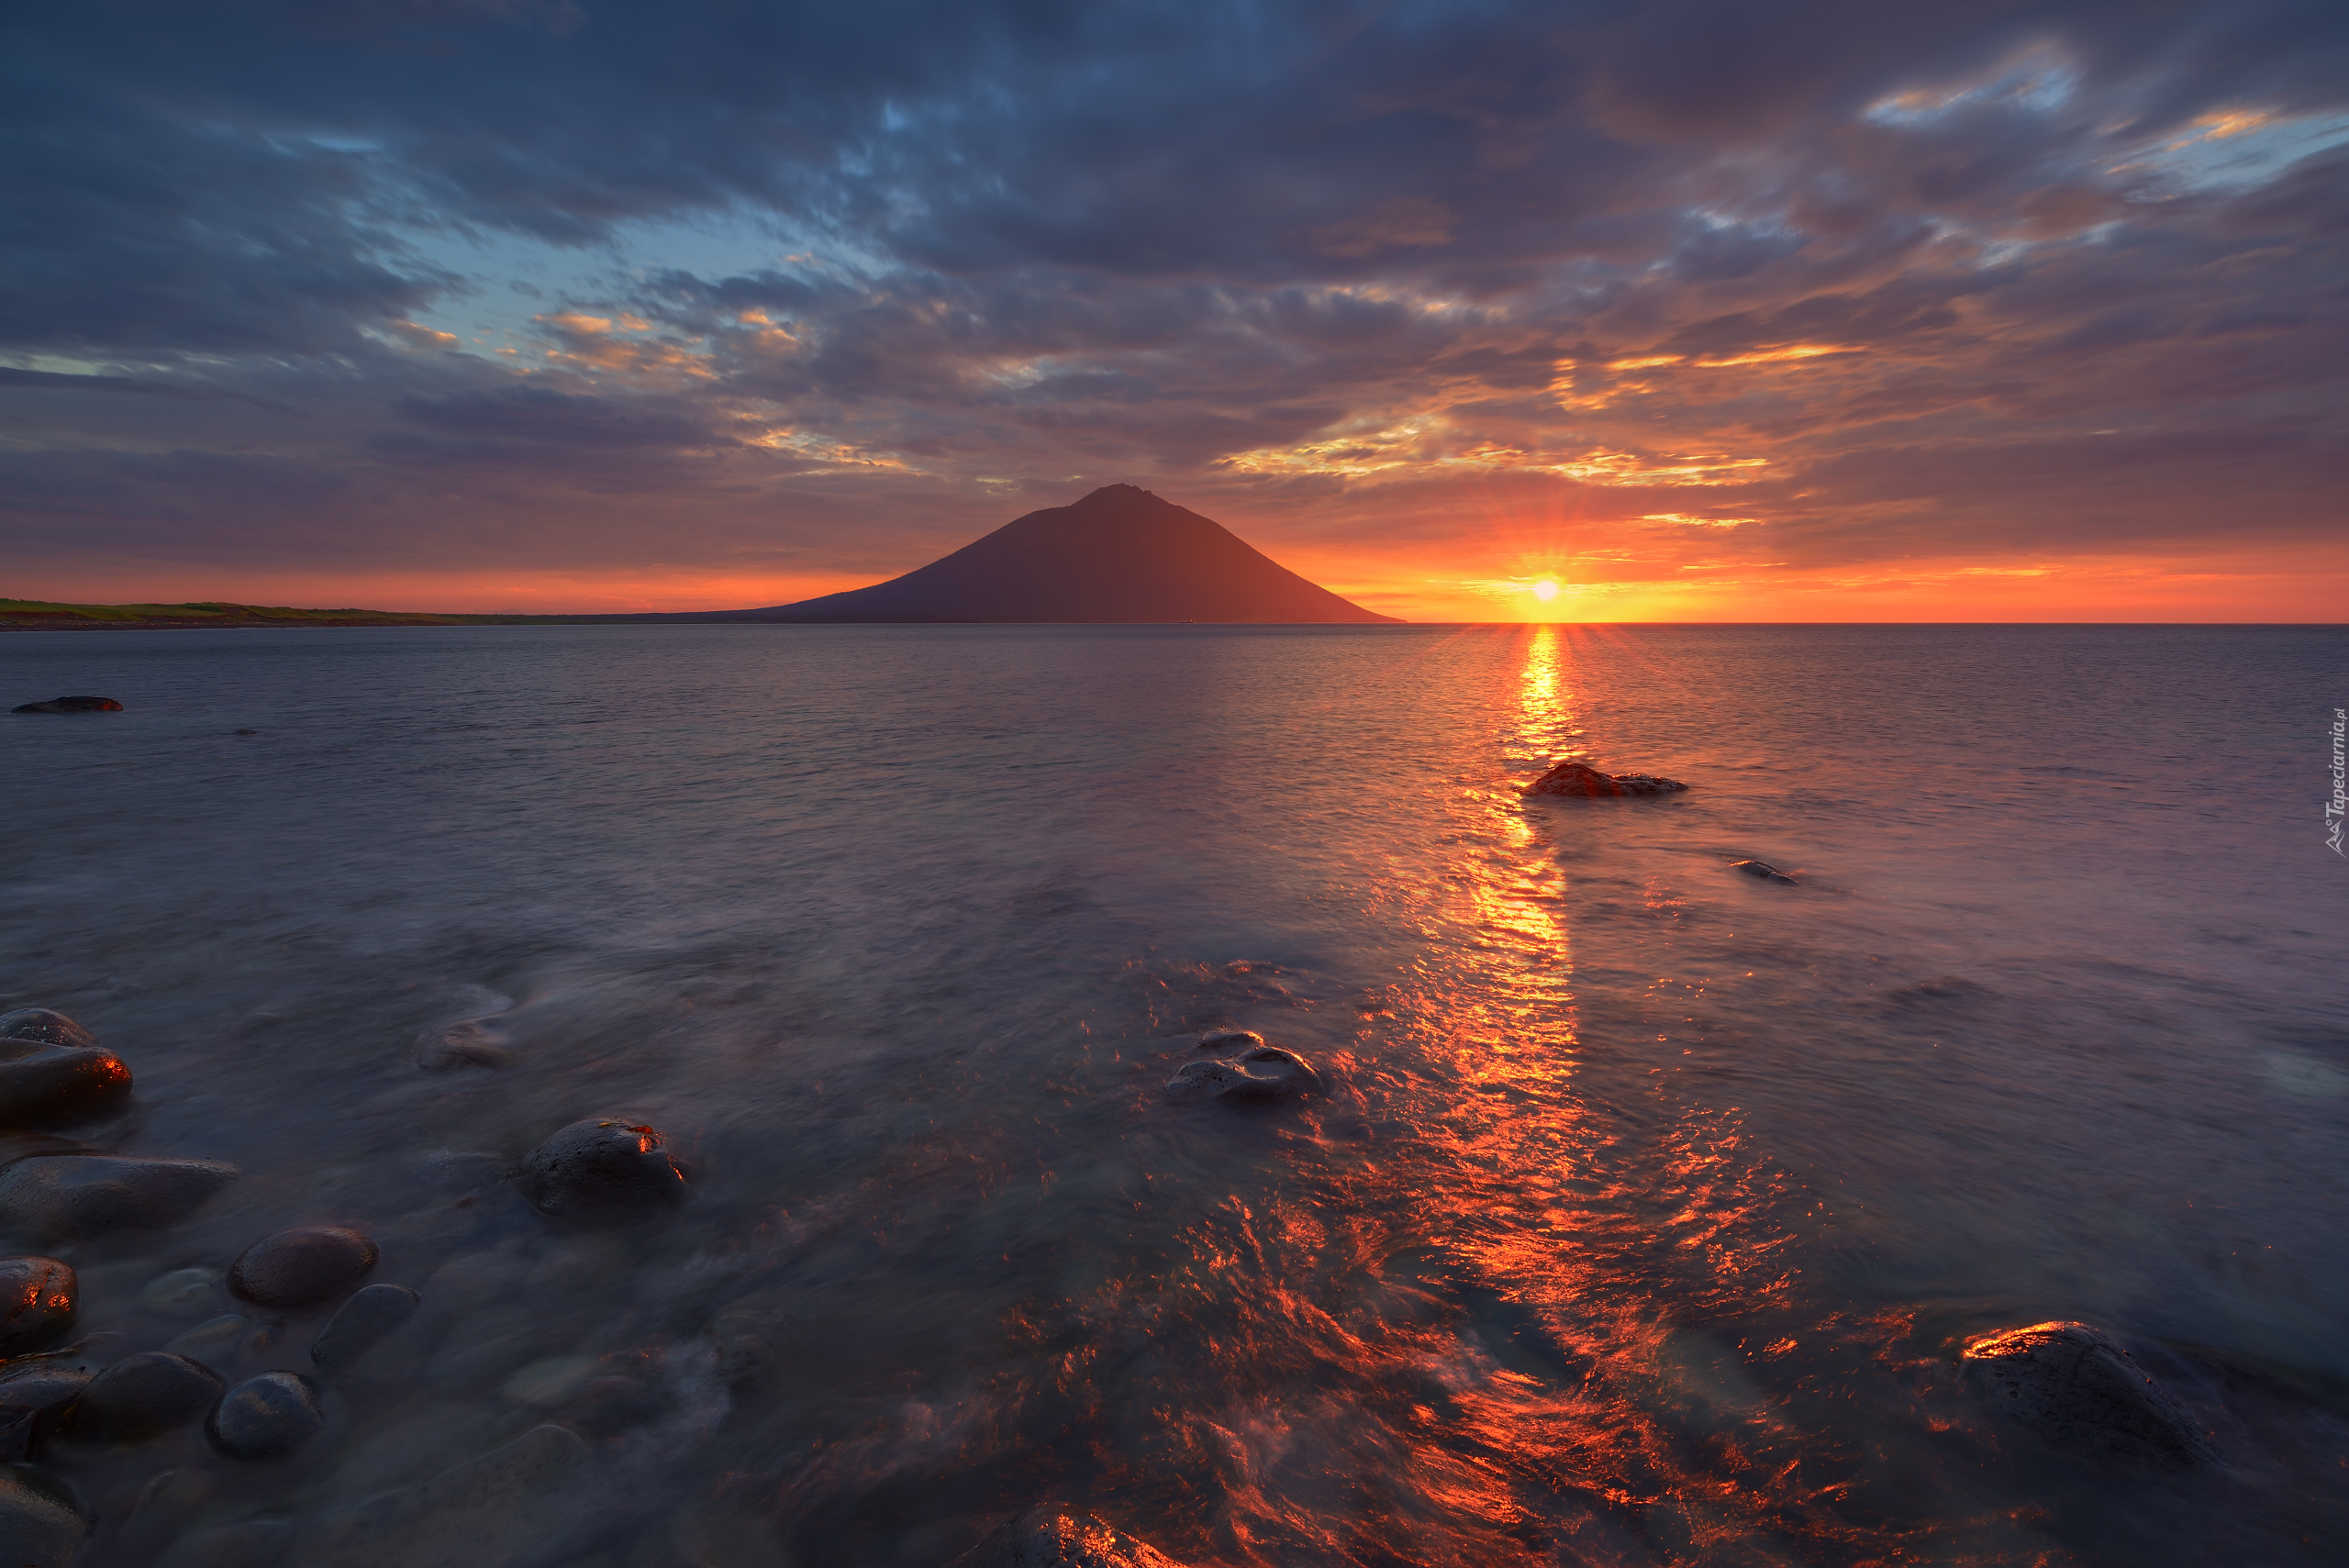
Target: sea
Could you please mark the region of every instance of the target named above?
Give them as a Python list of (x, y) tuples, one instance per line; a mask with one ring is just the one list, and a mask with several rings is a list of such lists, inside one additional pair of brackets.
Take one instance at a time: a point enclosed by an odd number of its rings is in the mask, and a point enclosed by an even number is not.
[[(2327, 843), (2333, 717), (2349, 703), (2349, 633), (2338, 627), (1576, 626), (660, 626), (49, 632), (0, 635), (6, 703), (102, 693), (123, 713), (6, 716), (0, 1002), (72, 1015), (134, 1069), (132, 1109), (75, 1135), (108, 1151), (229, 1161), (243, 1174), (188, 1221), (59, 1243), (83, 1291), (71, 1355), (96, 1367), (241, 1313), (202, 1342), (223, 1377), (300, 1370), (323, 1317), (244, 1307), (211, 1284), (251, 1241), (295, 1225), (360, 1228), (421, 1310), (327, 1390), (328, 1427), (285, 1460), (228, 1461), (193, 1426), (127, 1449), (53, 1447), (42, 1460), (95, 1522), (77, 1562), (941, 1568), (1023, 1509), (1088, 1513), (1190, 1568), (1528, 1564), (2336, 1564), (2349, 1547), (2349, 861)], [(1959, 1361), (1970, 1339), (2046, 1320), (2107, 1332), (2210, 1435), (2218, 1458), (2184, 1470), (2065, 1449), (1983, 1403)], [(551, 1224), (505, 1178), (537, 1141), (583, 1118), (656, 1127), (692, 1175), (674, 1209), (612, 1227)], [(1294, 1104), (1185, 1099), (1165, 1086), (1212, 1030), (1250, 1029), (1310, 1062), (1321, 1088)], [(1529, 797), (1529, 782), (1562, 758), (1687, 782), (1662, 798)], [(462, 1467), (550, 1424), (578, 1435), (564, 1464)]]

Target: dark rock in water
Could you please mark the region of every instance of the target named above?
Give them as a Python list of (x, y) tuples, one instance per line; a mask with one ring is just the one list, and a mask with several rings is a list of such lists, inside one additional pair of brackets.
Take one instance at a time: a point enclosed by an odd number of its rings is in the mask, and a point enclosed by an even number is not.
[(1962, 1354), (1968, 1383), (1989, 1407), (2032, 1429), (2060, 1447), (2093, 1455), (2185, 1464), (2201, 1463), (2216, 1457), (2216, 1447), (2167, 1391), (2155, 1383), (2118, 1343), (2087, 1324), (2050, 1322), (1993, 1333), (1968, 1344)]
[(0, 1469), (0, 1562), (10, 1568), (67, 1568), (88, 1529), (85, 1513), (70, 1487), (60, 1478), (32, 1465), (11, 1463)]
[(401, 1327), (416, 1311), (421, 1299), (417, 1292), (396, 1284), (378, 1284), (361, 1289), (340, 1308), (314, 1342), (309, 1352), (313, 1362), (322, 1372), (337, 1372), (355, 1362), (376, 1344)]
[(72, 1324), (78, 1308), (78, 1284), (73, 1269), (58, 1260), (36, 1255), (0, 1259), (0, 1358), (13, 1358), (37, 1349), (60, 1336)]
[(18, 1041), (0, 1040), (0, 1128), (23, 1128), (50, 1126), (82, 1119), (117, 1107), (129, 1097), (133, 1074), (113, 1051), (95, 1046), (27, 1045), (21, 1052), (13, 1049)]
[(168, 1352), (146, 1351), (129, 1357), (95, 1376), (65, 1414), (61, 1428), (75, 1441), (108, 1444), (135, 1444), (202, 1417), (219, 1397), (226, 1385), (219, 1376), (197, 1362)]
[(1798, 885), (1797, 879), (1779, 871), (1766, 863), (1752, 860), (1744, 860), (1732, 862), (1732, 868), (1760, 880), (1788, 885)]
[(562, 1129), (528, 1154), (513, 1177), (516, 1186), (541, 1213), (559, 1218), (618, 1216), (645, 1211), (680, 1199), (685, 1192), (685, 1176), (665, 1146), (663, 1136), (652, 1128), (610, 1120), (584, 1120)]
[(234, 1166), (209, 1161), (158, 1160), (78, 1154), (19, 1158), (0, 1173), (0, 1229), (19, 1232), (43, 1241), (92, 1236), (114, 1229), (157, 1228), (173, 1224), (192, 1214), (239, 1173)]
[(244, 1315), (232, 1313), (215, 1317), (169, 1340), (164, 1350), (218, 1369), (232, 1365), (243, 1342), (253, 1327), (253, 1320)]
[(1634, 773), (1610, 775), (1580, 762), (1559, 762), (1525, 789), (1525, 795), (1601, 797), (1653, 796), (1686, 791), (1689, 786), (1684, 783), (1653, 775)]
[(1180, 1068), (1166, 1086), (1171, 1094), (1232, 1100), (1269, 1101), (1296, 1097), (1319, 1085), (1318, 1074), (1299, 1055), (1266, 1044), (1229, 1061), (1192, 1062)]
[(1090, 1516), (1038, 1508), (1003, 1526), (951, 1564), (949, 1568), (1179, 1568), (1175, 1562), (1153, 1548)]
[(308, 1227), (281, 1232), (250, 1245), (234, 1262), (228, 1275), (229, 1289), (237, 1297), (267, 1307), (295, 1309), (319, 1305), (351, 1289), (373, 1268), (379, 1255), (377, 1245), (362, 1232), (341, 1227)]
[(35, 1007), (16, 1010), (0, 1016), (0, 1040), (31, 1041), (58, 1046), (92, 1047), (99, 1043), (95, 1034), (65, 1015), (50, 1009)]
[(570, 1487), (589, 1457), (586, 1444), (562, 1426), (538, 1427), (497, 1449), (455, 1466), (422, 1484), (375, 1496), (347, 1510), (323, 1518), (303, 1539), (303, 1568), (503, 1568), (504, 1564), (545, 1562), (550, 1538), (578, 1520), (579, 1503)]
[(0, 1462), (16, 1462), (39, 1451), (54, 1434), (64, 1409), (77, 1399), (90, 1380), (89, 1373), (60, 1361), (37, 1360), (0, 1376)]
[(1197, 1042), (1197, 1049), (1230, 1051), (1246, 1048), (1263, 1047), (1266, 1043), (1262, 1036), (1252, 1031), (1238, 1029), (1213, 1030), (1202, 1036)]
[(54, 713), (111, 711), (123, 711), (123, 705), (115, 699), (94, 695), (60, 696), (44, 702), (34, 702), (17, 706), (12, 711), (17, 713)]
[(236, 1385), (222, 1397), (206, 1421), (206, 1434), (216, 1450), (235, 1460), (256, 1460), (278, 1457), (290, 1452), (324, 1427), (326, 1418), (317, 1383), (293, 1372), (262, 1373)]

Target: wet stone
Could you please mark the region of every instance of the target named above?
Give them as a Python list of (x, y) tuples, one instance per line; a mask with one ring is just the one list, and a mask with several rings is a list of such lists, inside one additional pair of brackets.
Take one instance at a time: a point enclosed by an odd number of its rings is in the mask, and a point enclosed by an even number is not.
[(240, 1314), (225, 1314), (206, 1321), (174, 1338), (164, 1346), (166, 1351), (217, 1368), (232, 1363), (253, 1320)]
[(230, 1458), (250, 1461), (279, 1457), (290, 1452), (323, 1428), (326, 1418), (317, 1385), (310, 1378), (294, 1373), (279, 1371), (261, 1373), (234, 1386), (220, 1400), (206, 1421), (206, 1434), (216, 1450)]
[(78, 1310), (79, 1292), (74, 1270), (56, 1259), (36, 1256), (0, 1258), (0, 1358), (17, 1357), (54, 1340), (71, 1326)]
[(309, 1352), (312, 1362), (323, 1372), (338, 1372), (354, 1363), (375, 1345), (396, 1330), (414, 1315), (421, 1299), (417, 1292), (403, 1286), (380, 1283), (360, 1290), (340, 1308), (314, 1342)]
[(124, 705), (112, 698), (97, 695), (67, 695), (43, 701), (38, 701), (18, 705), (10, 711), (17, 713), (60, 713), (124, 711)]
[(224, 1303), (221, 1277), (216, 1271), (197, 1268), (173, 1271), (150, 1282), (141, 1292), (140, 1304), (147, 1311), (183, 1319), (209, 1313)]
[(0, 1376), (0, 1462), (15, 1462), (39, 1451), (55, 1433), (64, 1410), (78, 1397), (91, 1378), (86, 1371), (68, 1363), (34, 1361)]
[(1526, 795), (1578, 797), (1614, 797), (1653, 796), (1683, 792), (1689, 787), (1687, 784), (1663, 777), (1639, 773), (1608, 774), (1584, 762), (1568, 761), (1556, 764), (1524, 790)]
[(379, 1251), (373, 1240), (357, 1230), (338, 1227), (307, 1227), (280, 1232), (250, 1246), (232, 1265), (228, 1278), (229, 1290), (239, 1298), (261, 1306), (282, 1309), (297, 1309), (320, 1305), (340, 1296), (358, 1283), (376, 1262)]
[(29, 1464), (10, 1463), (0, 1467), (0, 1562), (10, 1568), (67, 1568), (88, 1529), (85, 1514), (72, 1490), (61, 1479)]
[(1732, 869), (1760, 880), (1786, 885), (1798, 885), (1797, 879), (1762, 862), (1752, 860), (1742, 860), (1732, 863)]
[(0, 1173), (0, 1227), (43, 1241), (88, 1237), (116, 1229), (159, 1228), (174, 1224), (195, 1211), (238, 1174), (236, 1167), (217, 1162), (139, 1159), (95, 1155), (38, 1155), (17, 1160)]
[(219, 1396), (225, 1382), (204, 1365), (176, 1354), (149, 1351), (129, 1357), (94, 1377), (65, 1414), (64, 1433), (76, 1441), (103, 1444), (128, 1444), (145, 1440), (200, 1418)]
[(2216, 1457), (2215, 1446), (2168, 1391), (2154, 1382), (2125, 1350), (2100, 1331), (2083, 1323), (2050, 1322), (1993, 1333), (1966, 1345), (1962, 1362), (1975, 1395), (1994, 1411), (2033, 1429), (2058, 1447), (2089, 1455), (2183, 1465), (2203, 1463)]
[(96, 1035), (63, 1014), (48, 1008), (36, 1007), (15, 1010), (0, 1016), (0, 1040), (17, 1040), (68, 1047), (93, 1047), (98, 1045)]
[(951, 1564), (949, 1568), (1179, 1568), (1175, 1562), (1153, 1548), (1093, 1517), (1051, 1509), (1036, 1509), (1005, 1525)]
[(1297, 1097), (1319, 1086), (1319, 1076), (1304, 1059), (1280, 1047), (1262, 1046), (1228, 1061), (1192, 1062), (1180, 1068), (1167, 1084), (1168, 1092), (1180, 1097), (1246, 1101), (1275, 1101)]
[(1250, 1030), (1237, 1029), (1222, 1029), (1207, 1032), (1197, 1042), (1197, 1049), (1223, 1051), (1231, 1051), (1265, 1046), (1266, 1042), (1261, 1035)]
[(0, 1040), (0, 1128), (25, 1128), (55, 1126), (83, 1120), (120, 1107), (129, 1097), (134, 1082), (129, 1068), (111, 1051), (95, 1045), (69, 1046)]
[(542, 1213), (554, 1218), (621, 1218), (651, 1211), (682, 1198), (685, 1179), (657, 1129), (614, 1120), (584, 1120), (563, 1128), (529, 1153), (513, 1177), (517, 1189)]

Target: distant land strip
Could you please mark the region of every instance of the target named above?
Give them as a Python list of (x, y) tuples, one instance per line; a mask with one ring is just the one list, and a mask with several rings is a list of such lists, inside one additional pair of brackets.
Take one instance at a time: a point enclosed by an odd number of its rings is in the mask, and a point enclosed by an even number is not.
[(86, 605), (0, 597), (0, 629), (161, 629), (248, 627), (305, 627), (506, 624), (565, 624), (637, 618), (632, 617), (406, 613), (351, 608), (328, 609), (253, 606), (225, 602), (195, 602), (181, 604)]

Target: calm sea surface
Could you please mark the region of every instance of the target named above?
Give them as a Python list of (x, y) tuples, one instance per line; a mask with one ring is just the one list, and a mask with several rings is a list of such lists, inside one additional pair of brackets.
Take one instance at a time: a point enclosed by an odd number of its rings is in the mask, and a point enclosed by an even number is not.
[[(205, 1540), (302, 1564), (312, 1522), (554, 1421), (584, 1434), (592, 1457), (525, 1542), (486, 1532), (478, 1560), (636, 1568), (942, 1564), (1011, 1511), (1046, 1500), (1097, 1512), (1189, 1565), (2339, 1562), (2349, 1519), (2349, 866), (2323, 842), (2332, 707), (2349, 704), (2349, 638), (2337, 628), (1397, 628), (675, 627), (25, 634), (0, 637), (0, 704), (95, 691), (128, 705), (115, 716), (6, 716), (0, 1001), (72, 1013), (134, 1067), (136, 1110), (86, 1136), (128, 1152), (228, 1159), (245, 1173), (191, 1222), (69, 1244), (94, 1362), (162, 1345), (192, 1326), (146, 1287), (295, 1223), (362, 1226), (424, 1310), (335, 1386), (328, 1432), (274, 1465), (215, 1459), (195, 1429), (130, 1450), (51, 1456), (100, 1520), (83, 1564), (190, 1561)], [(2065, 1458), (1976, 1408), (1954, 1359), (1969, 1335), (2056, 1318), (2118, 1334), (2219, 1438), (2221, 1463), (2176, 1474)], [(552, 1230), (499, 1180), (503, 1162), (590, 1115), (659, 1126), (698, 1175), (674, 1217), (621, 1231)], [(1171, 1102), (1162, 1086), (1209, 1025), (1250, 1028), (1312, 1060), (1329, 1093), (1272, 1110)], [(1526, 800), (1519, 787), (1564, 755), (1690, 782), (1665, 800)], [(224, 1371), (302, 1367), (317, 1318), (297, 1318)], [(1800, 879), (1767, 885), (1731, 869), (1751, 856)]]

